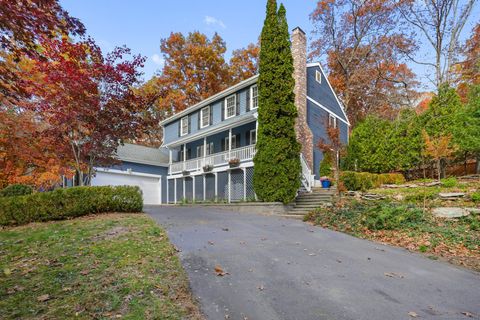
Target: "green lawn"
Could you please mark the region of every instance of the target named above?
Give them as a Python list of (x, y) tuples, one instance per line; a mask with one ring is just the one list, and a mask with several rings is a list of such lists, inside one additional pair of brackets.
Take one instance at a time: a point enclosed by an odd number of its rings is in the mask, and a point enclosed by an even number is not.
[(199, 310), (190, 293), (186, 275), (181, 266), (175, 250), (168, 240), (166, 233), (144, 214), (107, 214), (66, 221), (31, 224), (26, 226), (0, 230), (0, 318), (5, 319), (142, 319), (202, 319)]

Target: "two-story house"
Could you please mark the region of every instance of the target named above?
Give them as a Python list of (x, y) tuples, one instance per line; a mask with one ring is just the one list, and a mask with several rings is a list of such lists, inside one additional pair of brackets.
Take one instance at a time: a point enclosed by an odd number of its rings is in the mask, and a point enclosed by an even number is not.
[[(97, 168), (97, 175), (91, 182), (95, 185), (114, 184), (137, 185), (143, 190), (145, 204), (176, 203), (198, 201), (247, 201), (255, 198), (253, 187), (254, 156), (256, 151), (258, 109), (262, 107), (258, 102), (258, 76), (254, 76), (204, 100), (184, 110), (161, 122), (163, 130), (163, 145), (159, 150), (133, 145), (122, 146), (118, 151), (118, 157), (122, 164), (111, 168)], [(296, 126), (297, 139), (302, 145), (301, 159), (302, 167), (301, 181), (303, 191), (310, 191), (315, 182), (319, 180), (319, 165), (323, 156), (317, 145), (321, 138), (327, 138), (326, 131), (327, 126), (334, 126), (340, 129), (341, 141), (348, 143), (349, 122), (341, 104), (326, 77), (319, 63), (307, 63), (307, 41), (305, 33), (299, 28), (295, 28), (292, 33), (292, 54), (294, 59), (295, 101), (298, 111)]]
[[(254, 156), (256, 151), (258, 107), (258, 76), (254, 76), (179, 112), (161, 123), (164, 139), (162, 147), (168, 148), (169, 162), (167, 181), (166, 202), (173, 203), (184, 201), (243, 201), (255, 198), (253, 187)], [(316, 146), (321, 138), (326, 138), (326, 125), (339, 127), (342, 141), (348, 143), (349, 122), (343, 108), (319, 63), (307, 63), (307, 42), (305, 33), (299, 28), (295, 28), (292, 33), (292, 53), (294, 58), (295, 100), (299, 115), (296, 126), (298, 140), (302, 145), (301, 161), (302, 165), (302, 187), (308, 191), (319, 177), (319, 165), (323, 154)]]

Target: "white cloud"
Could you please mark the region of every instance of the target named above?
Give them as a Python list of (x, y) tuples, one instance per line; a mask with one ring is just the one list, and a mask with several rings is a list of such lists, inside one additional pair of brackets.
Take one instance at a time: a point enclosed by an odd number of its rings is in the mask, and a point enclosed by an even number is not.
[(224, 29), (226, 28), (226, 26), (223, 21), (211, 16), (205, 16), (204, 21), (207, 25), (217, 25)]
[(165, 62), (164, 59), (164, 58), (157, 54), (154, 54), (151, 58), (152, 60), (156, 65), (163, 66)]

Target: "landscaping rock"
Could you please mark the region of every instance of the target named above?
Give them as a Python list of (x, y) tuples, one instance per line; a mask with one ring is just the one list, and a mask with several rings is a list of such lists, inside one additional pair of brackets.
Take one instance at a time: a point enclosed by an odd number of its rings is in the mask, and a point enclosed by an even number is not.
[(439, 193), (439, 195), (440, 199), (445, 200), (457, 200), (457, 199), (465, 197), (466, 194), (464, 193), (459, 192), (455, 193)]
[(365, 200), (381, 200), (386, 198), (385, 196), (377, 194), (371, 193), (366, 193), (362, 195), (361, 198)]
[(465, 208), (465, 210), (472, 214), (480, 214), (480, 208)]
[(429, 187), (440, 186), (441, 184), (442, 183), (438, 181), (434, 181), (432, 182), (420, 184), (423, 186)]
[(404, 200), (404, 196), (401, 194), (395, 194), (392, 198), (395, 200), (400, 201)]
[(433, 215), (437, 217), (444, 218), (456, 218), (460, 217), (467, 216), (471, 213), (470, 212), (463, 208), (455, 207), (440, 207), (438, 208), (434, 208), (432, 211)]

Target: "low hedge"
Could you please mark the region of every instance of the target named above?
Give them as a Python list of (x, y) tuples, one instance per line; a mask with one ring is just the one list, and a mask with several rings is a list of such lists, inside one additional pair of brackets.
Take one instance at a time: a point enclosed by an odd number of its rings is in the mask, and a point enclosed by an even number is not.
[(365, 191), (373, 188), (377, 188), (384, 184), (400, 184), (405, 182), (405, 179), (403, 175), (399, 173), (375, 174), (373, 173), (363, 172), (343, 171), (341, 175), (340, 179), (343, 184), (347, 190), (356, 191), (360, 190)]
[(19, 225), (34, 222), (39, 222), (53, 220), (59, 220), (77, 217), (89, 214), (112, 212), (141, 212), (143, 208), (143, 204), (142, 193), (139, 187), (127, 186), (103, 186), (99, 187), (78, 187), (63, 189), (59, 189), (49, 192), (41, 192), (29, 195), (21, 196), (0, 198), (0, 225), (4, 226), (13, 225)]
[(33, 188), (27, 185), (17, 184), (13, 184), (8, 186), (1, 190), (0, 191), (0, 197), (6, 197), (15, 196), (28, 195), (33, 193)]

